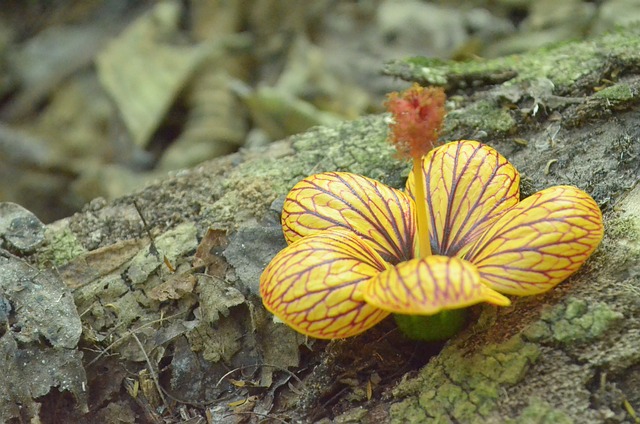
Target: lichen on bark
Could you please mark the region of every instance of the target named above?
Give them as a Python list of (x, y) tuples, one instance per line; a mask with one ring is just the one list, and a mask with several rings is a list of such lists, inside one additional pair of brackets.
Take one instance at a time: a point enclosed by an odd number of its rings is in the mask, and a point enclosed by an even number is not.
[[(462, 64), (421, 62), (445, 80), (433, 80), (448, 87), (451, 101), (445, 139), (478, 138), (501, 151), (527, 179), (527, 193), (558, 184), (574, 184), (591, 194), (605, 211), (607, 229), (603, 244), (590, 261), (576, 275), (547, 294), (529, 299), (515, 299), (513, 307), (495, 311), (485, 307), (480, 321), (455, 338), (414, 377), (383, 383), (397, 386), (388, 398), (357, 399), (354, 408), (378, 401), (378, 412), (355, 413), (362, 421), (375, 421), (374, 413), (399, 422), (531, 422), (558, 422), (568, 417), (582, 423), (630, 419), (622, 406), (622, 399), (640, 410), (640, 391), (631, 371), (640, 369), (640, 303), (638, 299), (640, 251), (640, 192), (637, 184), (640, 173), (640, 118), (636, 112), (640, 45), (637, 29), (621, 30), (592, 41), (565, 44), (506, 59)], [(258, 151), (243, 151), (179, 173), (111, 203), (94, 201), (81, 213), (51, 227), (52, 235), (35, 256), (58, 266), (104, 248), (135, 239), (145, 240), (148, 230), (157, 238), (187, 222), (199, 242), (211, 226), (227, 234), (232, 243), (243, 233), (235, 257), (242, 255), (242, 244), (251, 241), (254, 229), (279, 231), (277, 202), (299, 179), (316, 172), (341, 170), (363, 174), (401, 189), (409, 165), (395, 158), (391, 147), (386, 144), (387, 116), (379, 115), (312, 130)], [(189, 298), (161, 303), (144, 301), (142, 290), (129, 289), (124, 278), (130, 257), (121, 253), (123, 263), (89, 283), (96, 293), (77, 290), (76, 300), (92, 311), (83, 310), (83, 325), (124, 337), (129, 331), (109, 304), (120, 298), (148, 322), (189, 310), (202, 326), (201, 337), (185, 328), (175, 356), (188, 364), (192, 350), (204, 351), (209, 359), (232, 359), (230, 343), (205, 351), (203, 345), (215, 337), (216, 329), (245, 337), (253, 350), (233, 367), (266, 359), (284, 368), (294, 366), (298, 345), (305, 341), (284, 326), (278, 334), (282, 354), (264, 347), (275, 325), (250, 290), (257, 285), (257, 273), (235, 272), (234, 267), (246, 267), (229, 252), (217, 276), (221, 294), (228, 285), (247, 299), (239, 305), (240, 294), (229, 298), (214, 323), (196, 301), (198, 290)], [(181, 389), (193, 386), (214, 388), (205, 378), (226, 373), (228, 369), (207, 364), (198, 381), (190, 380), (189, 367), (175, 364), (175, 370), (185, 373), (171, 377)], [(395, 74), (419, 80), (415, 62), (404, 62)], [(274, 253), (281, 246), (266, 236), (253, 238), (264, 245), (258, 251)], [(183, 270), (191, 265), (190, 252), (183, 251), (172, 265)], [(613, 69), (621, 89), (600, 90), (604, 80), (611, 80)], [(164, 274), (156, 270), (141, 286), (159, 283)], [(145, 229), (133, 204), (134, 200), (148, 221)], [(253, 267), (259, 269), (268, 258), (262, 257)], [(93, 294), (105, 304), (94, 307)], [(156, 334), (139, 335), (143, 343)], [(308, 404), (325, 402), (308, 396)], [(260, 380), (268, 382), (271, 374), (264, 372)], [(323, 358), (323, 349), (312, 352)], [(208, 276), (197, 281), (205, 285)]]
[(419, 372), (418, 376), (401, 384), (394, 392), (395, 399), (405, 399), (392, 405), (390, 409), (391, 420), (395, 423), (422, 422), (447, 423), (452, 422), (479, 423), (485, 422), (495, 408), (498, 399), (503, 393), (503, 386), (516, 384), (524, 378), (530, 365), (535, 362), (540, 354), (540, 348), (535, 344), (524, 341), (521, 336), (517, 335), (502, 343), (490, 344), (476, 352), (466, 352), (464, 340), (452, 343)]

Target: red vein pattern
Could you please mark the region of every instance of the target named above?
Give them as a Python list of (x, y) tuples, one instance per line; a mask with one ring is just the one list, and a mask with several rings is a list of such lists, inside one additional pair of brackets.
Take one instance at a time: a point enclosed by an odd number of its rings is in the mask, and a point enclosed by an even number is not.
[(388, 266), (383, 259), (368, 245), (349, 232), (342, 231), (327, 231), (305, 237), (295, 242), (277, 254), (262, 274), (260, 282), (260, 289), (264, 305), (271, 312), (297, 331), (310, 336), (323, 339), (333, 339), (354, 336), (373, 326), (386, 317), (388, 313), (364, 302), (362, 294), (363, 286)]
[(369, 303), (390, 312), (411, 315), (432, 315), (446, 309), (460, 308), (483, 302), (487, 302), (503, 306), (510, 305), (510, 300), (481, 283), (479, 273), (474, 265), (464, 260), (437, 255), (405, 262), (382, 272), (367, 285), (364, 292), (364, 298)]
[(394, 189), (374, 180), (355, 174), (340, 172), (328, 172), (308, 177), (296, 184), (285, 200), (282, 217), (282, 224), (286, 240), (291, 243), (305, 236), (329, 229), (346, 229), (358, 235), (379, 253), (386, 262), (397, 263), (412, 258), (414, 249), (414, 235), (416, 230), (414, 206), (410, 197), (401, 191)]
[[(431, 151), (423, 160), (423, 173), (426, 185), (426, 197), (431, 243), (433, 253), (449, 256), (462, 256), (479, 236), (505, 211), (518, 202), (520, 180), (518, 172), (505, 158), (492, 148), (475, 141), (464, 140), (448, 143)], [(414, 199), (414, 170), (407, 181), (407, 191)]]
[(485, 284), (502, 293), (522, 296), (540, 293), (547, 291), (571, 275), (582, 265), (598, 246), (603, 236), (604, 231), (601, 212), (594, 200), (586, 193), (574, 187), (566, 186), (556, 186), (541, 191), (525, 199), (500, 217), (474, 245), (464, 258), (476, 265)]

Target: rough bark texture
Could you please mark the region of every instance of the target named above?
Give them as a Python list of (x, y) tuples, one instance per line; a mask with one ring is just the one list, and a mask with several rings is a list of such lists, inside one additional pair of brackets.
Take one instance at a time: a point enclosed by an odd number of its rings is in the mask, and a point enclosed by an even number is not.
[[(338, 387), (334, 386), (348, 364), (371, 360), (388, 326), (356, 341), (308, 342), (284, 326), (273, 322), (260, 304), (257, 287), (260, 270), (284, 244), (278, 225), (279, 202), (295, 182), (309, 174), (332, 170), (348, 170), (401, 188), (409, 166), (395, 159), (386, 141), (385, 116), (371, 116), (329, 128), (320, 128), (275, 144), (260, 152), (241, 152), (177, 174), (110, 204), (97, 200), (72, 217), (47, 226), (45, 243), (27, 258), (48, 273), (53, 263), (72, 292), (83, 322), (84, 346), (92, 344), (120, 356), (96, 356), (112, 368), (120, 360), (156, 366), (170, 349), (170, 380), (161, 382), (176, 397), (190, 401), (214, 399), (230, 387), (219, 384), (229, 369), (261, 363), (256, 385), (264, 388), (252, 409), (304, 421), (323, 419), (338, 422), (494, 422), (559, 423), (634, 422), (632, 406), (640, 410), (640, 188), (640, 116), (637, 108), (640, 79), (640, 32), (629, 30), (610, 34), (594, 41), (565, 44), (516, 57), (485, 62), (452, 64), (416, 59), (390, 64), (386, 72), (406, 79), (446, 86), (450, 98), (445, 139), (478, 139), (498, 149), (523, 174), (523, 197), (550, 185), (573, 184), (590, 193), (605, 211), (606, 236), (599, 250), (577, 274), (546, 295), (515, 300), (509, 309), (478, 308), (478, 321), (448, 343), (420, 369), (364, 381), (358, 376)], [(282, 367), (309, 367), (304, 379), (287, 407)], [(207, 276), (192, 270), (194, 251), (203, 239), (208, 239)], [(117, 405), (111, 397), (90, 392), (90, 406), (98, 411), (110, 398), (112, 411)], [(412, 345), (411, 359), (418, 355), (424, 364), (434, 352), (421, 345)], [(90, 389), (94, 364), (85, 361)], [(135, 202), (147, 221), (146, 230), (134, 206)], [(178, 270), (171, 274), (163, 256)], [(391, 356), (382, 355), (380, 364), (392, 362)], [(365, 369), (373, 376), (376, 364)]]

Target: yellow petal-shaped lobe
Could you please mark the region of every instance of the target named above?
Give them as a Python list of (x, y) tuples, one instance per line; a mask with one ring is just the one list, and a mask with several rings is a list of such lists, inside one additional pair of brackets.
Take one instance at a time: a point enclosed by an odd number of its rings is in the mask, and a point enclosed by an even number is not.
[(344, 231), (327, 231), (305, 237), (293, 243), (277, 254), (264, 271), (260, 280), (260, 290), (265, 307), (284, 322), (298, 331), (315, 338), (328, 339), (344, 338), (359, 334), (376, 324), (386, 317), (388, 313), (364, 302), (362, 292), (364, 286), (387, 266), (381, 257), (370, 247), (356, 236)]
[(285, 200), (282, 216), (282, 224), (286, 240), (291, 243), (305, 236), (329, 229), (346, 229), (356, 234), (369, 244), (388, 262), (396, 263), (413, 258), (415, 225), (415, 213), (411, 198), (400, 190), (394, 189), (374, 180), (355, 174), (340, 172), (328, 172), (307, 177), (294, 186)]
[[(432, 253), (450, 256), (461, 256), (469, 249), (475, 240), (505, 211), (518, 202), (520, 178), (516, 169), (501, 155), (494, 149), (475, 141), (463, 140), (445, 144), (431, 151), (423, 160), (422, 170), (426, 188), (426, 197)], [(414, 198), (414, 169), (407, 181), (407, 192)]]
[(465, 257), (477, 266), (484, 283), (501, 293), (525, 296), (544, 292), (552, 288), (575, 272), (587, 259), (601, 242), (604, 231), (601, 211), (593, 199), (586, 193), (574, 187), (566, 186), (556, 186), (541, 191), (527, 198), (501, 216), (483, 235), (472, 248)]
[(408, 261), (387, 269), (374, 278), (365, 288), (364, 297), (368, 303), (390, 312), (408, 315), (431, 315), (445, 310), (462, 308), (482, 302), (487, 302), (503, 306), (510, 305), (510, 300), (502, 295), (482, 284), (479, 273), (474, 265), (462, 259), (436, 255)]

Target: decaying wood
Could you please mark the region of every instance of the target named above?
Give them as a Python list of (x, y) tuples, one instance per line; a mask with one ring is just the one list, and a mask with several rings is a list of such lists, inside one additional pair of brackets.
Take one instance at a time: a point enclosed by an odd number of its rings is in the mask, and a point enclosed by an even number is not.
[[(326, 343), (307, 340), (272, 319), (262, 308), (257, 290), (258, 276), (268, 261), (284, 244), (277, 219), (282, 198), (298, 179), (316, 172), (347, 169), (401, 188), (409, 167), (395, 158), (386, 142), (385, 116), (371, 116), (330, 128), (319, 128), (273, 145), (263, 151), (243, 151), (185, 171), (111, 203), (95, 200), (82, 212), (46, 227), (46, 242), (27, 258), (43, 269), (60, 268), (56, 276), (67, 282), (83, 322), (83, 343), (89, 392), (94, 394), (93, 417), (126, 404), (117, 386), (102, 394), (97, 388), (97, 364), (106, 367), (135, 363), (138, 371), (149, 366), (153, 378), (132, 377), (151, 383), (145, 400), (156, 413), (170, 414), (176, 405), (207, 411), (215, 423), (269, 416), (274, 420), (357, 422), (633, 422), (640, 407), (640, 190), (640, 116), (637, 110), (640, 56), (640, 33), (630, 30), (605, 36), (593, 42), (568, 44), (504, 60), (464, 65), (431, 64), (417, 61), (394, 64), (388, 72), (408, 79), (445, 85), (450, 99), (446, 139), (476, 138), (497, 148), (521, 171), (525, 196), (550, 185), (573, 184), (591, 193), (605, 211), (606, 235), (601, 247), (579, 273), (546, 295), (517, 300), (507, 309), (477, 308), (478, 321), (444, 346), (426, 346), (403, 340), (388, 322), (354, 340)], [(137, 203), (147, 222), (146, 229), (133, 203)], [(159, 386), (166, 396), (152, 396)]]

